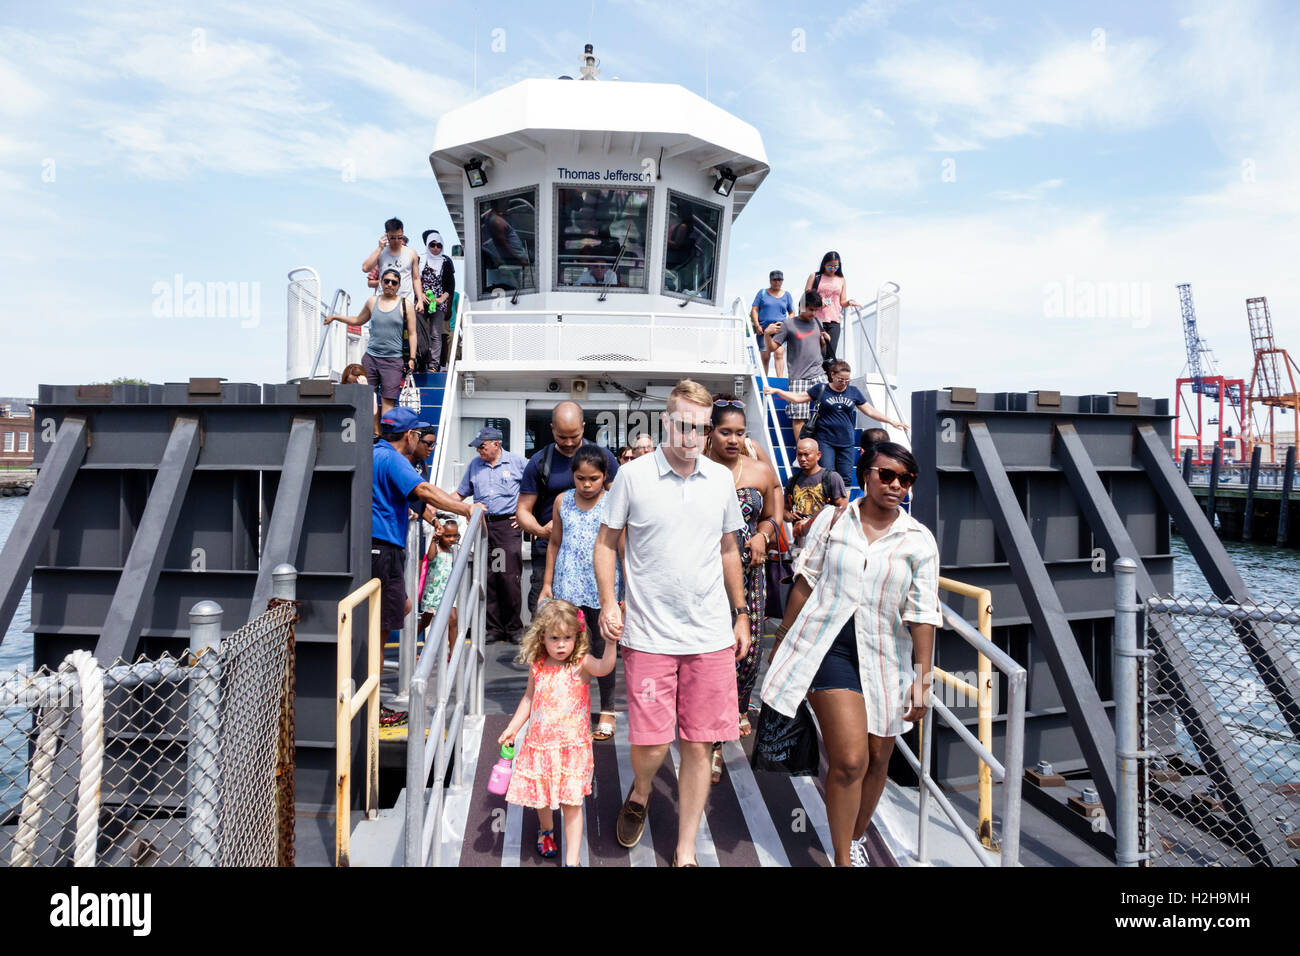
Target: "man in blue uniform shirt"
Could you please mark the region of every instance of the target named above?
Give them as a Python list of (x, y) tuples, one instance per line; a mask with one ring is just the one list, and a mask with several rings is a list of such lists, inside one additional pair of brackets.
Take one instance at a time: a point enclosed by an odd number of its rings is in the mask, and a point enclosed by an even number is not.
[(408, 460), (421, 436), (421, 430), (431, 427), (410, 409), (398, 406), (392, 409), (380, 419), (381, 435), (374, 445), (372, 456), (372, 575), (381, 581), (381, 628), (386, 631), (400, 630), (408, 607), (404, 576), (408, 516), (411, 509), (423, 512), (426, 504), (469, 517), (471, 506), (424, 480)]
[(483, 427), (469, 445), (478, 450), (478, 457), (470, 461), (455, 495), (459, 500), (470, 497), (485, 506), (491, 558), (487, 577), (486, 642), (518, 640), (522, 627), (520, 615), (522, 558), (520, 525), (515, 518), (521, 480), (526, 463), (523, 456), (502, 448), (503, 433), (494, 427)]

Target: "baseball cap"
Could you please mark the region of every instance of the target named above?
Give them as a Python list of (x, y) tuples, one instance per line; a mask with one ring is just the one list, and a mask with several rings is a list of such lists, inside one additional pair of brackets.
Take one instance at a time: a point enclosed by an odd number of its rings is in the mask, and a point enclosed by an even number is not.
[(381, 418), (381, 429), (386, 432), (404, 432), (415, 429), (432, 427), (429, 422), (422, 421), (418, 413), (406, 406), (397, 406), (392, 409)]
[(488, 426), (481, 429), (469, 444), (470, 448), (477, 448), (485, 441), (503, 441), (503, 434), (498, 428)]

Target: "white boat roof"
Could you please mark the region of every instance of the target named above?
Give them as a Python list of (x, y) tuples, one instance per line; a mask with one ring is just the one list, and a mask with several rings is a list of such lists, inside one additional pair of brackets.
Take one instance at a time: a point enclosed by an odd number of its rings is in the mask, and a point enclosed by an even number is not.
[(464, 238), (464, 164), (474, 157), (488, 157), (495, 163), (507, 163), (511, 154), (527, 149), (545, 153), (548, 146), (562, 145), (568, 153), (591, 151), (592, 155), (639, 153), (650, 159), (683, 157), (697, 162), (702, 171), (718, 166), (729, 167), (738, 179), (733, 191), (733, 221), (770, 170), (758, 129), (677, 84), (547, 79), (526, 79), (447, 113), (440, 119), (429, 159), (459, 237)]

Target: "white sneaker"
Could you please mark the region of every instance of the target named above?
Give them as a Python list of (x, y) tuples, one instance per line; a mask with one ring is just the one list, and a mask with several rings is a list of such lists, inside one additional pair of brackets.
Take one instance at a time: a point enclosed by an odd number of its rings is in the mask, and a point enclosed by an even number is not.
[(866, 846), (866, 839), (865, 834), (862, 838), (855, 839), (851, 842), (850, 849), (851, 867), (870, 867), (869, 858)]

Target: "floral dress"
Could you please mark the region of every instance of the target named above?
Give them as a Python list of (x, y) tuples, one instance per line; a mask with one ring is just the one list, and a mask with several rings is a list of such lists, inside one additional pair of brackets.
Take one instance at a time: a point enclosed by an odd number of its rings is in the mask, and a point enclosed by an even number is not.
[(764, 565), (750, 566), (748, 544), (755, 530), (764, 502), (762, 493), (752, 486), (736, 489), (739, 506), (746, 526), (736, 532), (741, 556), (745, 594), (751, 630), (751, 642), (747, 655), (737, 663), (737, 681), (739, 713), (744, 714), (749, 710), (750, 698), (758, 675), (764, 612), (766, 601), (766, 578)]
[(453, 559), (451, 552), (445, 552), (438, 550), (427, 572), (424, 587), (420, 601), (420, 613), (433, 613), (437, 611), (442, 599), (452, 569)]
[[(558, 502), (563, 532), (560, 549), (556, 558), (552, 589), (555, 598), (566, 600), (579, 607), (600, 609), (600, 604), (593, 563), (594, 544), (605, 512), (606, 495), (602, 497), (594, 506), (585, 511), (577, 507), (574, 489), (570, 489), (561, 495)], [(615, 595), (617, 600), (622, 600), (623, 588), (621, 565), (616, 561)]]
[(535, 662), (531, 669), (534, 685), (531, 718), (524, 741), (516, 757), (506, 798), (508, 802), (525, 807), (558, 809), (561, 805), (580, 805), (592, 791), (594, 764), (591, 736), (589, 684), (583, 679), (582, 666), (548, 666), (543, 662)]

